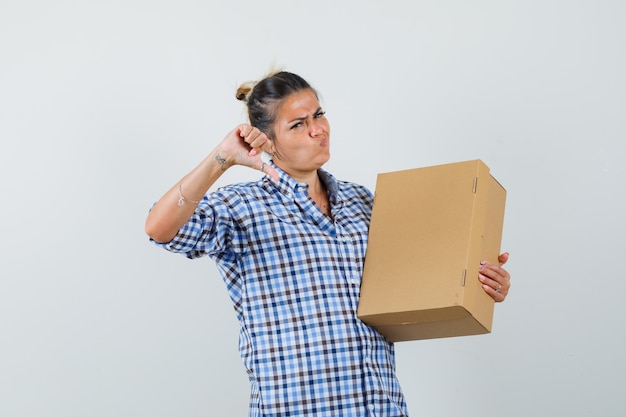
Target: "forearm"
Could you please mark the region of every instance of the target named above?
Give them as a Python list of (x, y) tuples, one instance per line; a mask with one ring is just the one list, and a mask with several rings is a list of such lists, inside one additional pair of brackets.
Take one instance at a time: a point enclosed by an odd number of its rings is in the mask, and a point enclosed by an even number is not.
[[(197, 166), (172, 187), (156, 204), (150, 212), (146, 221), (145, 230), (148, 235), (157, 242), (163, 243), (171, 241), (195, 211), (197, 204), (226, 169), (234, 165), (240, 165), (258, 169), (262, 166), (261, 152), (273, 152), (272, 143), (268, 139), (266, 135), (249, 125), (242, 124), (229, 132), (219, 145)], [(278, 174), (272, 167), (268, 167), (266, 173), (278, 181)]]
[(169, 242), (189, 219), (194, 212), (198, 203), (210, 188), (230, 165), (227, 161), (223, 159), (217, 147), (201, 162), (163, 195), (154, 206), (146, 218), (145, 230), (148, 235), (157, 242)]

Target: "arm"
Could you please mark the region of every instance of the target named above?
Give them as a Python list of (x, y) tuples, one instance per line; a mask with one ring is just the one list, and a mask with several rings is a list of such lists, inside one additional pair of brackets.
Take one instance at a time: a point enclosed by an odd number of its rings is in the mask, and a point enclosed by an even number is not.
[[(262, 151), (273, 152), (273, 145), (266, 135), (249, 125), (240, 125), (227, 134), (220, 144), (215, 148), (191, 171), (165, 193), (154, 206), (148, 215), (145, 226), (145, 232), (155, 241), (163, 243), (172, 240), (194, 212), (198, 203), (222, 174), (231, 166), (240, 165), (256, 169), (261, 168), (262, 164), (261, 155)], [(264, 171), (277, 180), (279, 174), (270, 166), (265, 166)]]

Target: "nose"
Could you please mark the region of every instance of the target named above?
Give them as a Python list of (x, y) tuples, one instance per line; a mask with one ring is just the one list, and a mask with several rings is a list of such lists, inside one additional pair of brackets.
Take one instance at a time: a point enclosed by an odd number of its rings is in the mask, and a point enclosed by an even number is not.
[(321, 134), (324, 130), (324, 128), (323, 121), (319, 119), (313, 119), (311, 123), (310, 124), (310, 129), (309, 127), (310, 135), (311, 137), (315, 137)]

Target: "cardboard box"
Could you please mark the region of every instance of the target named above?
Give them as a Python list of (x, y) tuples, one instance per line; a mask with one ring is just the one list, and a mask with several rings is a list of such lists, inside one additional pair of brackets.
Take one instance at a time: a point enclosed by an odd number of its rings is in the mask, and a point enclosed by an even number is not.
[(481, 259), (496, 264), (500, 250), (506, 191), (490, 174), (489, 168), (480, 160), (468, 161), (388, 173), (378, 174), (359, 304), (357, 315), (361, 320), (375, 328), (391, 342), (490, 333), (495, 302), (483, 289), (478, 277)]

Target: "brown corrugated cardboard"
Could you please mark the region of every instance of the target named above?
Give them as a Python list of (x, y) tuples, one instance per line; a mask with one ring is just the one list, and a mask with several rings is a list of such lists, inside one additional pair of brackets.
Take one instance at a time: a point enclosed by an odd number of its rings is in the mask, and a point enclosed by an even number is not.
[(498, 263), (504, 214), (506, 191), (491, 175), (487, 166), (479, 160), (378, 174), (358, 311), (358, 318), (375, 327), (391, 342), (489, 333), (491, 329), (494, 307), (494, 300), (485, 293), (478, 278), (480, 260)]

